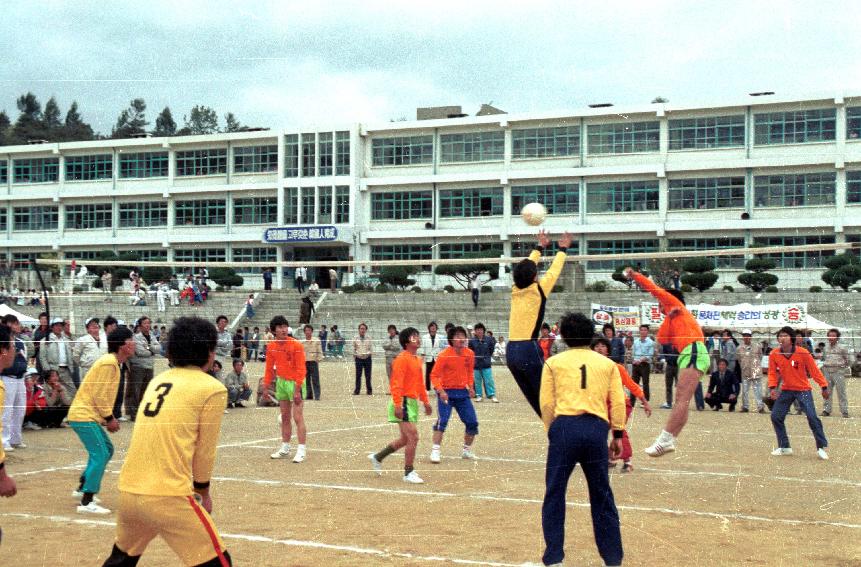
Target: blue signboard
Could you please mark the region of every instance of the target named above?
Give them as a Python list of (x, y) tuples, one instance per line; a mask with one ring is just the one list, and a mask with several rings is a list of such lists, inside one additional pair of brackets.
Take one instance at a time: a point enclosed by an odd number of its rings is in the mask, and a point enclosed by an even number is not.
[(267, 229), (264, 233), (264, 241), (268, 243), (303, 242), (310, 242), (333, 241), (337, 239), (338, 235), (338, 229), (334, 226), (299, 226), (297, 227), (280, 227)]

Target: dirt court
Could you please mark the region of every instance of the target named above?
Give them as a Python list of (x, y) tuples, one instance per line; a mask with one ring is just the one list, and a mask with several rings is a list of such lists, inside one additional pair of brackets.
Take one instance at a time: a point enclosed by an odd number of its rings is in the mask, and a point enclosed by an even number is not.
[[(433, 465), (428, 461), (432, 418), (423, 418), (417, 468), (427, 484), (409, 485), (402, 482), (402, 452), (386, 459), (382, 478), (372, 474), (366, 456), (396, 437), (396, 426), (387, 423), (383, 363), (374, 360), (375, 395), (352, 396), (353, 367), (350, 360), (321, 364), (323, 400), (306, 404), (308, 460), (302, 464), (268, 458), (280, 439), (274, 408), (233, 410), (225, 416), (213, 481), (214, 519), (237, 565), (421, 565), (452, 564), (506, 566), (540, 563), (543, 546), (540, 523), (546, 441), (542, 425), (525, 403), (506, 368), (494, 367), (501, 404), (477, 403), (480, 425), (475, 462), (460, 459), (463, 428), (454, 416), (443, 444), (443, 464)], [(636, 471), (610, 474), (621, 518), (626, 565), (861, 565), (861, 385), (857, 379), (850, 384), (853, 419), (823, 418), (831, 461), (819, 461), (804, 417), (791, 415), (786, 419), (796, 455), (779, 458), (768, 455), (776, 443), (768, 415), (694, 411), (675, 454), (652, 460), (641, 452), (661, 429), (668, 411), (657, 409), (650, 420), (637, 408), (630, 424)], [(0, 566), (99, 566), (113, 546), (113, 515), (101, 517), (77, 515), (71, 493), (87, 457), (71, 429), (24, 432), (28, 448), (9, 454), (7, 464), (19, 487), (18, 497), (0, 502), (0, 523), (3, 529)], [(602, 565), (594, 544), (584, 477), (576, 470), (570, 485), (566, 540), (567, 565)], [(117, 450), (100, 493), (106, 507), (115, 508), (117, 475), (132, 431), (129, 423), (113, 439)], [(163, 541), (154, 541), (139, 564), (143, 566), (180, 565)], [(651, 379), (655, 407), (663, 403), (663, 376)], [(252, 363), (248, 374), (256, 380), (263, 367)]]

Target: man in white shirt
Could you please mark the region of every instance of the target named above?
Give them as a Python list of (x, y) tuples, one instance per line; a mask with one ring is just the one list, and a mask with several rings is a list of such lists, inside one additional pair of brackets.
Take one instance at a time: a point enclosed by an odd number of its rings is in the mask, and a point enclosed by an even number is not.
[(425, 361), (425, 384), (426, 390), (431, 391), (431, 386), (430, 376), (437, 357), (448, 345), (447, 339), (437, 333), (438, 329), (437, 323), (433, 321), (428, 324), (428, 333), (423, 336), (420, 349)]
[(95, 362), (103, 353), (100, 347), (100, 320), (97, 318), (91, 318), (85, 321), (85, 326), (87, 333), (76, 340), (73, 349), (73, 359), (79, 368), (81, 382), (83, 381), (91, 367)]
[(157, 300), (157, 307), (159, 312), (163, 312), (167, 310), (166, 309), (165, 300), (169, 292), (168, 286), (162, 281), (157, 284), (156, 296)]

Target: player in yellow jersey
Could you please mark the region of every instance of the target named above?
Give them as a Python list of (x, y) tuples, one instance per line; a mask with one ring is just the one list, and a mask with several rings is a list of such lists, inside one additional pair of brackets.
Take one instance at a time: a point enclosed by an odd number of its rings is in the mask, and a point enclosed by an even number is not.
[(115, 545), (103, 567), (134, 567), (152, 539), (160, 535), (187, 566), (230, 567), (231, 560), (209, 514), (213, 508), (209, 489), (222, 417), (227, 401), (227, 390), (219, 381), (206, 373), (214, 361), (217, 333), (212, 323), (196, 317), (183, 317), (175, 321), (169, 333), (167, 355), (173, 368), (156, 376), (147, 387), (140, 405), (134, 431), (118, 483), (120, 494)]
[[(587, 482), (594, 533), (599, 553), (607, 566), (621, 565), (623, 554), (619, 518), (609, 481), (607, 465), (609, 454), (606, 440), (609, 428), (613, 430), (613, 440), (610, 448), (614, 460), (621, 454), (623, 433), (625, 425), (625, 399), (620, 375), (615, 362), (589, 349), (595, 328), (589, 318), (579, 313), (568, 313), (561, 320), (560, 329), (564, 342), (571, 348), (548, 359), (543, 367), (540, 395), (541, 415), (548, 432), (548, 454), (546, 468), (546, 490), (542, 511), (542, 524), (546, 546), (543, 561), (545, 565), (561, 565), (564, 558), (564, 533), (567, 484), (576, 464), (580, 464)], [(608, 417), (608, 399), (611, 413)]]
[(71, 495), (76, 498), (80, 498), (81, 502), (77, 509), (78, 513), (109, 514), (110, 510), (100, 505), (95, 496), (99, 491), (106, 466), (114, 451), (113, 445), (102, 427), (103, 424), (108, 432), (114, 433), (120, 430), (119, 420), (112, 414), (120, 379), (120, 366), (135, 353), (135, 344), (132, 331), (126, 327), (113, 329), (107, 336), (108, 353), (96, 360), (82, 381), (68, 412), (69, 425), (75, 432), (88, 452), (88, 462), (77, 489)]

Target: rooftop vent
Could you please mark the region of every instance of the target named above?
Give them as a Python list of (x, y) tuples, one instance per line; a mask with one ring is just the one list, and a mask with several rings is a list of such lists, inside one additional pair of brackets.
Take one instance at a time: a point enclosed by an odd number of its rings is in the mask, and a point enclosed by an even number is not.
[(27, 144), (30, 145), (35, 145), (49, 143), (49, 141), (48, 140), (40, 139), (29, 139), (31, 140), (27, 140)]
[(493, 106), (489, 104), (482, 104), (479, 110), (476, 114), (476, 116), (494, 115), (501, 114), (507, 114), (507, 112)]
[(614, 103), (594, 103), (587, 106), (590, 108), (603, 108), (612, 107)]
[(755, 92), (749, 93), (749, 96), (755, 97), (764, 96), (775, 95), (774, 91), (764, 91), (760, 92)]
[(242, 132), (256, 132), (267, 131), (271, 129), (268, 127), (242, 127), (237, 131)]
[(455, 106), (425, 107), (416, 109), (416, 120), (432, 120), (454, 118), (459, 118), (467, 116), (462, 111), (462, 107), (459, 105)]

